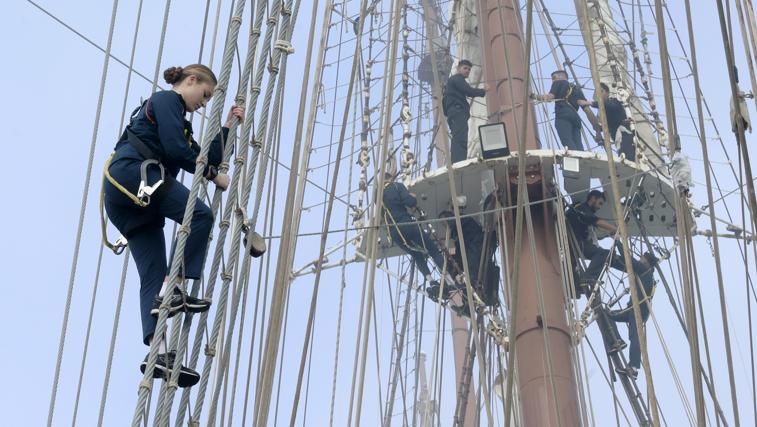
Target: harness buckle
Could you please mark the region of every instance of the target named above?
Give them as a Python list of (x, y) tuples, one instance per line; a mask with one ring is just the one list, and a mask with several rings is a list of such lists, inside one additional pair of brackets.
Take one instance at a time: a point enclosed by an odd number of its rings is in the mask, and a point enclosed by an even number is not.
[[(137, 197), (144, 206), (149, 206), (151, 199), (151, 197), (164, 181), (165, 177), (165, 170), (161, 163), (155, 159), (148, 159), (142, 162), (140, 170), (141, 174), (141, 179), (137, 195)], [(156, 165), (159, 169), (162, 177), (153, 185), (147, 185), (147, 168), (152, 165)]]

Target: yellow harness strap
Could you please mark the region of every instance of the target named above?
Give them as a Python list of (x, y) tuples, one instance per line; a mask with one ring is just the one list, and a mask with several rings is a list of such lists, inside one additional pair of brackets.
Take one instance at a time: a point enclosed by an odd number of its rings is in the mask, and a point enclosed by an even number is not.
[[(104, 181), (101, 185), (100, 200), (100, 209), (101, 231), (103, 244), (108, 248), (117, 254), (120, 254), (124, 247), (120, 243), (111, 244), (107, 236), (107, 217), (104, 208)], [(106, 160), (103, 173), (105, 177), (111, 184), (135, 203), (138, 207), (145, 207), (148, 205), (143, 202), (135, 195), (114, 179), (109, 173), (109, 169), (112, 159), (115, 154), (115, 150)]]

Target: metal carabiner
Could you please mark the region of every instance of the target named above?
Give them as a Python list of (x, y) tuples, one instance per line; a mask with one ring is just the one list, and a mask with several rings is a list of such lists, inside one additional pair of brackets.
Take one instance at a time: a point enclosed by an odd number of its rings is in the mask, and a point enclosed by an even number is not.
[(128, 244), (127, 240), (124, 236), (120, 236), (114, 243), (112, 248), (111, 248), (114, 253), (114, 254), (119, 255), (123, 253)]
[[(141, 174), (141, 179), (137, 195), (137, 197), (144, 206), (148, 206), (150, 203), (152, 194), (157, 190), (164, 181), (165, 177), (165, 170), (161, 163), (155, 159), (147, 159), (142, 162), (140, 170)], [(147, 168), (151, 165), (157, 165), (160, 170), (161, 178), (156, 183), (151, 186), (147, 185)]]

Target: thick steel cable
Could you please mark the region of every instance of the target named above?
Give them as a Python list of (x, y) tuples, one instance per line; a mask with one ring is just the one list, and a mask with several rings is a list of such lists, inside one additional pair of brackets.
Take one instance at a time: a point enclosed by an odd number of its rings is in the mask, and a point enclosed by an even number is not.
[[(306, 50), (305, 71), (301, 90), (300, 103), (295, 133), (288, 187), (290, 191), (287, 195), (282, 226), (282, 239), (280, 243), (275, 283), (285, 284), (291, 268), (291, 260), (292, 256), (289, 250), (292, 234), (289, 229), (293, 207), (293, 192), (296, 176), (296, 167), (299, 162), (304, 114), (312, 55), (312, 46), (315, 32), (311, 31)], [(278, 335), (273, 329), (281, 328), (275, 320), (280, 320), (282, 305), (286, 292), (285, 285), (275, 287), (272, 297), (272, 306), (265, 346), (267, 350), (273, 349), (273, 362), (267, 356), (261, 372), (263, 382), (259, 381), (261, 392), (256, 395), (255, 416), (255, 424), (260, 420), (266, 424), (269, 410), (271, 386), (273, 381), (272, 374), (272, 366), (275, 362), (278, 351)], [(272, 335), (276, 335), (276, 345), (270, 345), (274, 339)], [(262, 416), (258, 417), (260, 411)]]
[[(173, 375), (178, 381), (179, 368), (185, 354), (188, 343), (188, 338), (191, 327), (192, 316), (185, 316), (181, 330), (173, 332), (169, 347), (177, 350)], [(253, 62), (255, 45), (249, 45), (244, 67), (241, 73), (235, 104), (244, 106), (246, 93)], [(225, 143), (225, 148), (222, 162), (219, 166), (219, 172), (226, 173), (229, 167), (228, 163), (236, 145), (235, 132), (238, 122), (235, 118), (229, 131), (229, 138)], [(162, 388), (157, 408), (163, 408), (164, 403), (169, 402), (165, 407), (166, 414), (159, 418), (168, 418), (176, 387), (171, 387), (164, 393)], [(245, 6), (244, 2), (238, 4), (231, 10), (230, 22), (241, 26), (241, 17)], [(211, 204), (211, 211), (215, 218), (221, 206), (223, 191), (216, 189)], [(201, 334), (205, 330), (206, 320), (206, 312), (200, 316), (200, 325), (197, 329), (198, 336), (195, 342), (196, 347), (202, 340)], [(228, 205), (225, 212), (230, 212), (234, 207), (236, 191), (231, 190)], [(194, 280), (191, 293), (194, 297), (199, 292), (200, 280)], [(184, 411), (181, 406), (184, 396), (183, 392), (177, 421), (183, 421)], [(219, 224), (222, 232), (227, 230), (229, 221), (223, 221)], [(242, 167), (235, 168), (232, 180), (244, 171)], [(210, 285), (206, 291), (207, 297), (212, 297), (213, 289)], [(223, 247), (223, 239), (218, 239), (217, 248)], [(252, 43), (254, 36), (251, 32), (248, 42)], [(238, 256), (238, 251), (230, 253), (230, 256)], [(211, 50), (215, 48), (215, 39)], [(215, 278), (215, 273), (209, 276)]]
[[(243, 122), (240, 138), (240, 147), (234, 162), (235, 168), (229, 188), (229, 195), (227, 199), (227, 207), (220, 222), (219, 232), (207, 282), (206, 296), (213, 297), (215, 286), (223, 256), (223, 252), (232, 214), (246, 204), (237, 204), (240, 182), (245, 186), (245, 165), (247, 158), (250, 133), (255, 120), (255, 114), (259, 92), (259, 82), (262, 78), (262, 71), (265, 55), (261, 55), (261, 61), (263, 65), (258, 64), (258, 72), (255, 82), (251, 88), (247, 111)], [(259, 0), (255, 12), (255, 21), (251, 25), (247, 53), (239, 89), (237, 93), (237, 101), (243, 103), (245, 98), (257, 51), (258, 41), (266, 4), (265, 0)], [(204, 332), (207, 331), (207, 322), (208, 312), (201, 313), (195, 334), (195, 338), (190, 356), (189, 367), (194, 369), (197, 365)], [(199, 423), (199, 419), (202, 409), (201, 398), (208, 383), (210, 371), (204, 368), (195, 409), (197, 413), (192, 416), (191, 423)], [(221, 276), (228, 277), (227, 271), (233, 268), (230, 261), (238, 257), (239, 249), (240, 230), (234, 230), (232, 239), (237, 241), (236, 251), (232, 245), (229, 254), (229, 260)], [(177, 425), (183, 422), (184, 412), (188, 405), (190, 396), (190, 389), (185, 389), (182, 394), (177, 417)], [(216, 313), (216, 318), (225, 304), (228, 293), (228, 281), (224, 280), (226, 286), (222, 287)], [(215, 350), (215, 341), (211, 336), (206, 347), (206, 356), (211, 359)], [(226, 162), (230, 157), (231, 153), (227, 152), (225, 158)], [(220, 199), (220, 195), (217, 191), (216, 196)], [(241, 17), (241, 11), (236, 16)], [(249, 184), (245, 191), (249, 191)], [(230, 150), (232, 145), (228, 144)], [(188, 327), (185, 333), (189, 332)]]
[[(184, 256), (184, 251), (197, 198), (202, 180), (202, 173), (207, 163), (207, 155), (210, 147), (209, 138), (205, 138), (197, 159), (197, 165), (181, 227), (178, 232), (176, 248), (171, 265), (168, 283), (174, 287), (177, 283)], [(219, 81), (215, 91), (216, 100), (213, 104), (207, 131), (207, 135), (216, 135), (220, 130), (220, 119), (230, 75), (241, 18), (232, 21), (227, 38)], [(167, 306), (168, 299), (161, 306), (154, 336), (158, 337), (151, 344), (144, 376), (139, 387), (139, 396), (132, 422), (132, 427), (139, 427), (148, 395), (152, 387), (152, 376), (158, 354), (158, 344), (166, 332)], [(240, 0), (236, 16), (241, 16), (245, 1)], [(168, 411), (164, 411), (164, 424), (167, 423)], [(174, 371), (174, 376), (178, 376), (178, 370)], [(176, 387), (171, 381), (170, 388)]]
[[(266, 257), (265, 274), (261, 268), (258, 275), (255, 305), (255, 310), (253, 314), (252, 335), (249, 350), (242, 421), (242, 425), (246, 425), (246, 419), (248, 410), (249, 397), (251, 388), (255, 392), (254, 388), (250, 386), (253, 369), (252, 364), (254, 356), (254, 352), (258, 329), (257, 324), (259, 318), (261, 322), (261, 332), (263, 325), (262, 320), (265, 316), (266, 310), (266, 306), (264, 302), (262, 309), (261, 316), (259, 316), (261, 297), (261, 288), (264, 288), (262, 300), (263, 302), (267, 301), (267, 296), (272, 255), (270, 254)], [(263, 230), (267, 230), (267, 235), (273, 235), (274, 220), (272, 216), (275, 211), (276, 205), (276, 198), (274, 189), (278, 187), (278, 168), (273, 168), (269, 173), (269, 177), (265, 218)], [(277, 163), (280, 152), (280, 135), (276, 145), (276, 149), (269, 161), (273, 164)], [(268, 156), (263, 156), (267, 158), (263, 161), (268, 161)], [(260, 352), (257, 359), (261, 359)], [(262, 349), (262, 344), (258, 346)]]
[[(240, 327), (239, 336), (235, 361), (235, 365), (229, 411), (229, 427), (230, 427), (234, 409), (237, 383), (239, 370), (246, 313), (247, 298), (249, 293), (249, 289), (250, 273), (244, 274), (244, 280), (241, 285), (243, 288), (242, 310), (239, 322)], [(268, 141), (266, 145), (266, 153), (268, 153), (273, 146), (280, 147), (282, 126), (283, 120), (282, 115), (283, 109), (280, 102), (274, 104), (274, 109), (272, 113), (273, 121), (273, 132), (269, 133)], [(286, 61), (282, 66), (281, 74), (276, 96), (280, 98), (284, 96), (286, 77)], [(264, 216), (263, 230), (272, 221), (271, 214), (274, 211), (275, 205), (266, 204)], [(267, 173), (267, 158), (260, 169), (259, 178), (259, 182), (266, 183), (265, 176)], [(261, 185), (256, 194), (256, 203), (260, 203), (263, 193)], [(259, 286), (263, 270), (262, 265), (258, 274), (258, 284)], [(270, 253), (266, 258), (266, 271), (269, 267)], [(269, 189), (275, 188), (270, 180), (268, 183)], [(256, 228), (256, 222), (250, 225)], [(255, 330), (253, 327), (253, 335)]]
[[(280, 111), (280, 105), (283, 92), (279, 91), (274, 101), (273, 93), (279, 70), (279, 64), (283, 62), (281, 78), (279, 84), (283, 86), (288, 55), (281, 59), (282, 49), (277, 47), (273, 53), (269, 71), (271, 75), (264, 97), (264, 103), (263, 108), (265, 112), (257, 129), (256, 140), (261, 142), (266, 137), (268, 118), (267, 114), (271, 107), (271, 99), (274, 103), (273, 111)], [(292, 10), (292, 1), (290, 0), (282, 12), (284, 19), (279, 28), (278, 42), (283, 41), (288, 42), (292, 33), (291, 28), (295, 23), (301, 1), (296, 1)], [(256, 194), (256, 201), (252, 217), (248, 225), (254, 229), (257, 223), (258, 212), (262, 195), (262, 187), (264, 183), (266, 161), (264, 162), (258, 182), (258, 190)], [(226, 342), (229, 343), (233, 335), (240, 297), (240, 293), (245, 286), (237, 288), (232, 304), (229, 327), (227, 331)], [(243, 283), (247, 283), (249, 274), (251, 258), (245, 256), (242, 268)], [(258, 150), (254, 150), (249, 177), (254, 174), (254, 167), (257, 163)], [(220, 389), (217, 384), (211, 404), (211, 411), (214, 411)], [(224, 352), (223, 358), (220, 364), (224, 365), (229, 361), (230, 346)], [(267, 146), (267, 151), (271, 148), (273, 134), (269, 134), (269, 142)], [(209, 419), (212, 420), (212, 412), (209, 412)], [(249, 252), (249, 246), (244, 250)], [(250, 198), (248, 192), (246, 199)], [(274, 10), (278, 9), (275, 5)]]
[[(283, 91), (279, 90), (274, 98), (273, 94), (279, 70), (281, 66), (281, 78), (277, 80), (280, 86), (285, 85), (285, 75), (288, 55), (282, 56), (282, 49), (276, 48), (273, 53), (269, 70), (270, 76), (264, 97), (263, 111), (265, 112), (258, 126), (256, 137), (256, 141), (263, 141), (267, 134), (268, 112), (271, 108), (271, 100), (273, 100), (273, 111), (280, 114)], [(284, 18), (279, 28), (278, 41), (290, 41), (292, 34), (292, 29), (295, 23), (299, 8), (300, 0), (296, 1), (292, 10), (292, 0), (288, 0), (286, 7), (282, 12)], [(233, 299), (225, 343), (229, 344), (224, 352), (223, 359), (219, 362), (219, 366), (226, 366), (230, 357), (230, 346), (234, 331), (241, 293), (245, 286), (238, 286)], [(260, 174), (252, 217), (248, 224), (253, 230), (257, 224), (258, 214), (262, 198), (262, 187), (264, 183), (267, 162), (264, 162)], [(251, 258), (245, 256), (242, 268), (243, 283), (248, 283)], [(217, 383), (209, 412), (209, 420), (214, 419), (210, 416), (216, 405), (220, 388)], [(253, 167), (257, 165), (258, 150), (253, 150), (252, 170), (248, 176), (250, 180), (255, 171)], [(270, 151), (273, 141), (274, 133), (270, 133), (266, 149)], [(244, 251), (249, 252), (250, 241)], [(249, 198), (249, 193), (245, 196)]]
[(75, 242), (65, 306), (59, 341), (58, 352), (49, 406), (47, 423), (48, 427), (52, 426), (53, 419), (64, 349), (73, 291), (78, 263), (83, 228), (91, 177), (100, 119), (110, 59), (110, 55), (117, 14), (118, 0), (114, 0), (113, 3), (106, 50), (102, 69), (100, 85), (94, 123), (85, 178)]

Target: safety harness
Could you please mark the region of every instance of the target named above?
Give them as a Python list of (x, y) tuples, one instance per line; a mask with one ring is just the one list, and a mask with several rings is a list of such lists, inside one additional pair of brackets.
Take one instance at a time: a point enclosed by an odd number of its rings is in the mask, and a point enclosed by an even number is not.
[[(150, 98), (132, 112), (130, 122), (118, 142), (124, 141), (132, 146), (140, 155), (144, 159), (140, 168), (140, 183), (136, 196), (111, 176), (109, 170), (111, 162), (117, 151), (125, 144), (118, 146), (109, 156), (104, 165), (104, 177), (117, 189), (141, 208), (145, 208), (150, 204), (152, 196), (165, 181), (165, 169), (161, 162), (161, 158), (131, 130), (131, 126), (142, 109), (145, 116), (150, 123), (157, 125), (155, 119), (149, 114)], [(103, 244), (117, 254), (123, 253), (128, 241), (122, 235), (112, 245), (107, 238), (107, 220), (104, 209), (104, 181), (101, 188), (100, 206), (101, 226)], [(151, 185), (148, 184), (148, 171), (149, 167), (157, 167), (160, 172), (160, 179)], [(184, 131), (188, 143), (191, 144), (192, 132), (186, 121)]]
[[(413, 243), (409, 243), (403, 234), (399, 226), (395, 220), (393, 216), (387, 207), (384, 205), (382, 206), (384, 213), (383, 218), (386, 225), (388, 229), (392, 227), (396, 230), (402, 241), (405, 247), (412, 251), (419, 252), (423, 254), (427, 255), (428, 253), (425, 247), (421, 247)], [(419, 223), (415, 225), (419, 228), (421, 237), (423, 238), (423, 233)], [(389, 185), (393, 185), (393, 182), (388, 182), (383, 185), (385, 190)], [(391, 237), (391, 234), (388, 235)]]

